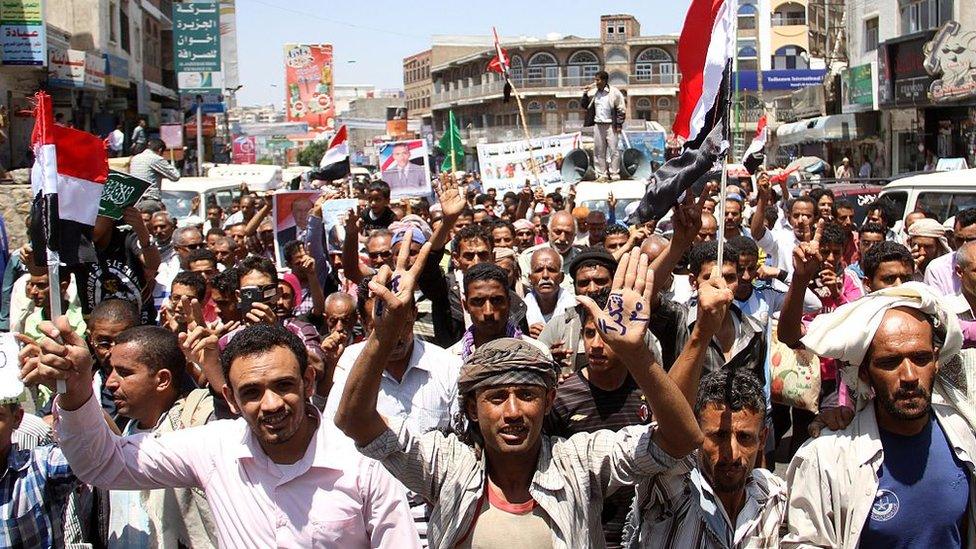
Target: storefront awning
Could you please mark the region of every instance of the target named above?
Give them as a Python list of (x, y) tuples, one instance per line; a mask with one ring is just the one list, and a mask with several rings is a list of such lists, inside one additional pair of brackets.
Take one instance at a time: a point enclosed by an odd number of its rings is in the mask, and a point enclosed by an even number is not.
[(151, 93), (156, 95), (178, 101), (179, 97), (175, 91), (171, 89), (151, 81), (146, 80), (145, 83)]
[(859, 116), (852, 113), (823, 116), (781, 125), (776, 129), (776, 135), (780, 146), (785, 146), (813, 142), (836, 141), (852, 141), (865, 138), (876, 133), (877, 125), (877, 118), (876, 113), (862, 113), (869, 116)]

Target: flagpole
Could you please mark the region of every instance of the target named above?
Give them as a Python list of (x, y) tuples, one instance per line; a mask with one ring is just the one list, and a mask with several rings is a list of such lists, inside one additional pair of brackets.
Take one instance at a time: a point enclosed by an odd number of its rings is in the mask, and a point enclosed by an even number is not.
[[(53, 321), (62, 315), (62, 309), (59, 272), (60, 262), (59, 252), (48, 247), (46, 253), (49, 281), (50, 320)], [(66, 381), (62, 379), (56, 381), (56, 392), (63, 395), (67, 390)], [(50, 236), (50, 230), (47, 235)]]
[[(728, 146), (722, 162), (722, 171), (720, 179), (719, 199), (717, 204), (719, 216), (717, 220), (718, 228), (717, 240), (718, 240), (716, 261), (712, 275), (720, 279), (725, 247), (725, 219), (728, 173), (728, 166), (733, 153), (733, 145), (735, 141), (735, 135), (729, 136), (733, 142)], [(732, 58), (729, 62), (736, 72), (735, 83), (729, 81), (729, 85), (735, 88), (730, 95), (735, 101), (738, 97), (738, 47), (734, 46), (732, 50)], [(721, 106), (724, 111), (724, 121), (728, 121), (733, 109), (732, 100)], [(737, 19), (733, 18), (731, 36), (737, 36)], [(736, 130), (740, 129), (736, 120)], [(736, 113), (739, 105), (735, 105)], [(730, 9), (728, 4), (724, 9)], [(763, 78), (760, 72), (759, 79)]]
[(511, 81), (506, 74), (506, 82), (511, 86), (513, 95), (515, 96), (524, 134), (527, 144), (527, 149), (529, 156), (529, 165), (535, 180), (536, 186), (542, 187), (539, 175), (538, 167), (535, 160), (531, 144), (531, 139), (528, 128), (526, 115), (520, 93)]

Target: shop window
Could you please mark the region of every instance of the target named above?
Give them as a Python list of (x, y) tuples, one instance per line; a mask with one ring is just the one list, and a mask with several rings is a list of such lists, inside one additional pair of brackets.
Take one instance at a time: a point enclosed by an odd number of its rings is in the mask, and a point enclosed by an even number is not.
[(864, 50), (866, 53), (874, 51), (878, 48), (879, 38), (879, 17), (874, 17), (864, 21)]

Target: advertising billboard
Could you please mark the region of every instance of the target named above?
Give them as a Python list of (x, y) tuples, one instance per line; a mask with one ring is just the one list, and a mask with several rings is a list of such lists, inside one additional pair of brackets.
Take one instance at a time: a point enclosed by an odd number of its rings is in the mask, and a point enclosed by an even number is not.
[(335, 130), (335, 109), (333, 101), (333, 50), (331, 44), (286, 44), (284, 48), (287, 120), (295, 122), (305, 122), (313, 131)]

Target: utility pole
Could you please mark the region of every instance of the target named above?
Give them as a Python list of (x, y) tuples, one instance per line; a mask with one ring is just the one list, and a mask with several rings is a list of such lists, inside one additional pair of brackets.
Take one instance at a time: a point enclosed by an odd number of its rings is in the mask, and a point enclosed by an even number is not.
[(203, 118), (203, 97), (199, 93), (196, 97), (196, 103), (197, 107), (196, 112), (196, 133), (197, 155), (197, 177), (203, 177), (203, 164), (204, 154), (203, 131), (202, 116)]

